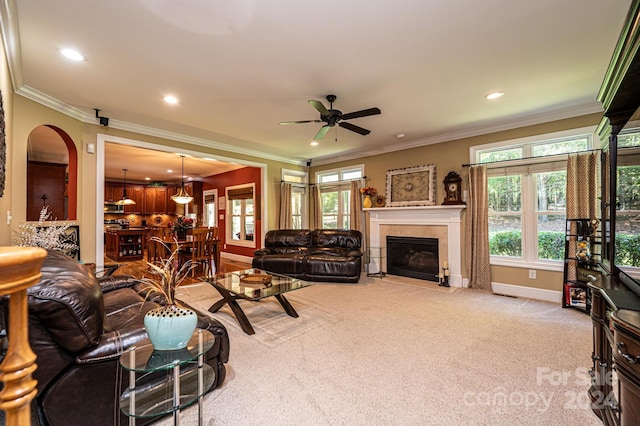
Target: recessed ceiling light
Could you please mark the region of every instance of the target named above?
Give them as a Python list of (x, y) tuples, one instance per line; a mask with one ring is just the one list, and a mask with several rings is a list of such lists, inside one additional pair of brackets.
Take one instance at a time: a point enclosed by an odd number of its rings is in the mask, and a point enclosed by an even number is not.
[(487, 99), (492, 100), (497, 99), (503, 96), (504, 94), (505, 93), (500, 91), (496, 91), (490, 93), (485, 96), (486, 98)]
[(168, 169), (167, 172), (168, 173), (173, 173), (173, 170), (172, 169)]
[(77, 62), (86, 61), (86, 57), (76, 50), (71, 48), (61, 48), (63, 49), (59, 49), (60, 54), (69, 59)]
[(314, 140), (310, 142), (311, 147), (312, 146), (316, 146), (319, 145), (319, 142)]
[(149, 177), (145, 177), (144, 180), (149, 181), (152, 179)]
[(170, 95), (167, 95), (163, 97), (163, 100), (167, 103), (172, 104), (176, 104), (178, 103), (178, 99), (174, 96)]
[(399, 133), (395, 136), (399, 139), (401, 139), (405, 137), (405, 134), (403, 133)]

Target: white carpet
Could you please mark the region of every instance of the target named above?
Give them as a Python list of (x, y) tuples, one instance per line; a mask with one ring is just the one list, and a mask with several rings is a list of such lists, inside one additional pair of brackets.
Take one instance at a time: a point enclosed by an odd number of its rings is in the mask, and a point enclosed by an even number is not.
[[(288, 317), (277, 302), (240, 302), (257, 333), (251, 337), (241, 331), (228, 307), (213, 315), (224, 323), (230, 333), (231, 353), (226, 382), (205, 397), (205, 425), (596, 425), (601, 424), (589, 408), (587, 395), (591, 348), (591, 323), (588, 315), (547, 302), (504, 297), (467, 289), (448, 289), (429, 284), (400, 283), (390, 279), (363, 278), (360, 284), (319, 284), (286, 294), (301, 318)], [(208, 306), (220, 297), (211, 289), (213, 300), (205, 301), (205, 290), (188, 287), (184, 300)], [(196, 425), (196, 407), (184, 411), (182, 424)], [(158, 424), (171, 425), (171, 419), (162, 419)]]

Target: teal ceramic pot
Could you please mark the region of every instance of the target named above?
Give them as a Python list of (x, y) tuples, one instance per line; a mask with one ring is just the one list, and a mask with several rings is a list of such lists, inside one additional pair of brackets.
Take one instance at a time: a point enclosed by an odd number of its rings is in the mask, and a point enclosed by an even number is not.
[(144, 323), (148, 336), (156, 350), (176, 350), (186, 347), (197, 326), (197, 316), (192, 310), (179, 307), (175, 305), (169, 305), (156, 308), (147, 313), (144, 318)]

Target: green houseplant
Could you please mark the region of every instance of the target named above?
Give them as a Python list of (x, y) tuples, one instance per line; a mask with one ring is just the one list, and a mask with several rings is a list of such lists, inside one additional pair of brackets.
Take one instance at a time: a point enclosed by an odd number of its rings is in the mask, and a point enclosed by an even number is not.
[(144, 277), (140, 280), (145, 284), (146, 298), (154, 294), (159, 295), (165, 305), (151, 310), (145, 314), (144, 322), (147, 333), (153, 345), (156, 350), (176, 350), (185, 348), (197, 325), (197, 315), (192, 310), (182, 306), (175, 296), (176, 289), (183, 284), (185, 279), (196, 266), (190, 260), (179, 265), (179, 253), (180, 247), (176, 241), (174, 251), (160, 238), (152, 237), (148, 243), (155, 244), (171, 255), (153, 263), (147, 262), (153, 277)]

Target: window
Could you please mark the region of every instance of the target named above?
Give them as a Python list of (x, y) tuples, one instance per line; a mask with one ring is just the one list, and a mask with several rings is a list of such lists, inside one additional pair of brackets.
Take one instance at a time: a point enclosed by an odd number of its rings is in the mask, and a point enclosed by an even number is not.
[(211, 190), (206, 190), (203, 192), (204, 200), (204, 226), (211, 227), (217, 227), (217, 189), (213, 189)]
[(227, 210), (229, 218), (227, 226), (226, 239), (227, 244), (239, 245), (249, 247), (255, 247), (254, 238), (254, 233), (255, 213), (254, 208), (255, 204), (254, 193), (254, 184), (247, 186), (240, 186), (228, 187), (226, 190), (227, 201), (228, 205)]
[(615, 212), (616, 241), (615, 254), (615, 265), (623, 266), (626, 273), (638, 273), (629, 268), (638, 266), (640, 257), (640, 245), (637, 237), (640, 233), (640, 132), (636, 129), (617, 135), (618, 143), (616, 175), (617, 189), (617, 202)]
[(363, 175), (364, 166), (359, 166), (320, 172), (316, 174), (316, 181), (319, 186), (322, 215), (322, 225), (323, 229), (349, 229), (351, 224), (350, 209), (351, 181), (357, 179), (361, 179)]
[(282, 180), (291, 183), (291, 203), (292, 225), (293, 229), (306, 229), (308, 226), (308, 197), (307, 193), (308, 183), (308, 173), (282, 169)]
[(564, 241), (566, 210), (566, 154), (592, 149), (592, 129), (578, 129), (574, 131), (472, 148), (472, 161), (479, 163), (488, 163), (488, 190), (490, 251), (492, 264), (531, 267), (531, 262), (540, 262), (536, 267), (547, 265), (547, 269), (560, 268), (564, 253)]

